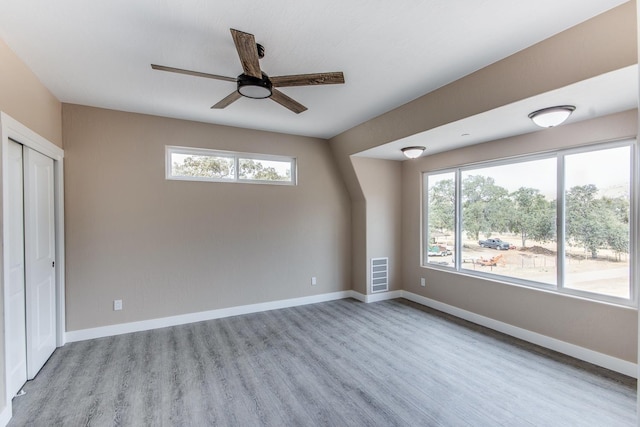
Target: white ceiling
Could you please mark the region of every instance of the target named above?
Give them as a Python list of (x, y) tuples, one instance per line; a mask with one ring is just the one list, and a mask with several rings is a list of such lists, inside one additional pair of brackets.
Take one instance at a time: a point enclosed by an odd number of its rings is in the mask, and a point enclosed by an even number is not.
[(357, 156), (394, 160), (407, 160), (401, 152), (402, 147), (417, 146), (427, 147), (423, 155), (429, 155), (461, 147), (542, 130), (527, 117), (529, 113), (547, 107), (570, 104), (577, 108), (564, 124), (568, 124), (629, 110), (638, 107), (638, 65), (633, 65), (555, 90), (510, 104), (420, 133), (358, 153)]
[[(532, 2), (505, 0), (403, 0), (326, 0), (321, 2), (302, 0), (275, 0), (264, 2), (245, 0), (56, 0), (0, 0), (0, 36), (61, 102), (78, 104), (256, 129), (327, 138), (335, 135), (625, 2), (627, 0), (539, 0)], [(229, 29), (235, 28), (255, 35), (257, 41), (266, 47), (266, 56), (261, 62), (262, 69), (272, 76), (330, 71), (344, 71), (346, 83), (341, 85), (282, 88), (283, 92), (310, 108), (299, 116), (269, 100), (240, 99), (224, 110), (211, 110), (210, 106), (234, 91), (234, 83), (156, 71), (149, 68), (152, 63), (234, 77), (242, 72)]]

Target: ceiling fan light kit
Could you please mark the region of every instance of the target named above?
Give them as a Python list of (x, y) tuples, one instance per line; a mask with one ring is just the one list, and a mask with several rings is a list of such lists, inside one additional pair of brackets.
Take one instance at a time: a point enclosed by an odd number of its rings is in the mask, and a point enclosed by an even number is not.
[(401, 150), (406, 157), (410, 159), (414, 159), (419, 157), (422, 155), (426, 148), (423, 146), (412, 146), (410, 147), (406, 147), (401, 149)]
[(255, 41), (255, 37), (251, 34), (232, 29), (231, 34), (244, 72), (235, 78), (165, 66), (152, 64), (151, 69), (214, 79), (233, 82), (237, 82), (237, 89), (226, 97), (211, 107), (213, 109), (223, 109), (240, 98), (245, 97), (255, 99), (262, 99), (269, 98), (293, 112), (298, 114), (308, 109), (306, 107), (279, 91), (276, 87), (340, 84), (345, 83), (343, 72), (316, 73), (308, 74), (279, 76), (270, 78), (260, 69), (259, 60), (263, 58), (265, 53), (264, 47)]
[(242, 74), (238, 76), (237, 85), (237, 91), (243, 96), (254, 99), (262, 99), (271, 97), (273, 85), (266, 74), (262, 73), (262, 78), (258, 78)]
[(545, 128), (554, 127), (559, 125), (566, 121), (575, 109), (577, 107), (570, 105), (558, 106), (550, 107), (538, 110), (531, 113), (528, 116), (537, 126)]

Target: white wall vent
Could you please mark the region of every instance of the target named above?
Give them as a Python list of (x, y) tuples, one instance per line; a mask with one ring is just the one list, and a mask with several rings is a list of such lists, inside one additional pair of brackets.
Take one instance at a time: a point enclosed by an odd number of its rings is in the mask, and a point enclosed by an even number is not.
[(388, 257), (381, 258), (371, 258), (371, 291), (372, 293), (388, 291)]

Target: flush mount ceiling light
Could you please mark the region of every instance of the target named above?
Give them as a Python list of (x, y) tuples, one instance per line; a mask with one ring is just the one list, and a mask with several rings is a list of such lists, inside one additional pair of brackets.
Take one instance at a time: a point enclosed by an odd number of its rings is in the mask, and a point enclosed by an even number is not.
[(413, 146), (411, 147), (406, 147), (401, 149), (401, 150), (406, 157), (410, 159), (414, 159), (415, 158), (420, 157), (426, 148), (423, 146)]
[(569, 117), (576, 107), (569, 105), (564, 105), (562, 106), (556, 106), (542, 109), (532, 112), (528, 116), (535, 124), (541, 127), (546, 128), (557, 126), (561, 124)]

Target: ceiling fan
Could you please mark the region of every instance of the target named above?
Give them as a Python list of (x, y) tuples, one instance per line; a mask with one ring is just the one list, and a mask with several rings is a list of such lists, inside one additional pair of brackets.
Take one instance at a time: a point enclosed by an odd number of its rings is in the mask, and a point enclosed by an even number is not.
[(277, 89), (278, 87), (335, 84), (344, 84), (344, 77), (342, 72), (332, 72), (270, 77), (260, 69), (259, 60), (264, 57), (264, 47), (256, 43), (254, 35), (237, 30), (230, 29), (244, 72), (235, 78), (159, 65), (151, 64), (152, 69), (226, 81), (237, 83), (237, 89), (210, 108), (221, 109), (226, 107), (242, 96), (257, 99), (269, 98), (297, 114), (307, 110), (305, 106), (292, 99)]

